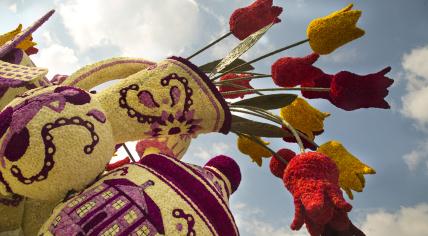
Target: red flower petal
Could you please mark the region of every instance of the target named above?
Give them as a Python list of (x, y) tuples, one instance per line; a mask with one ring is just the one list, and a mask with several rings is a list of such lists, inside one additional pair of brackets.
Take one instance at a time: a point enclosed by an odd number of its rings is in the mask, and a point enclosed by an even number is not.
[[(305, 139), (302, 136), (301, 138), (304, 148), (313, 150), (314, 151), (318, 148), (310, 142), (309, 142)], [(283, 140), (286, 142), (297, 143), (297, 142), (294, 136), (292, 135), (290, 136), (283, 137)], [(313, 132), (314, 135), (319, 135), (323, 133), (325, 131), (321, 131), (317, 132)], [(284, 130), (289, 132), (290, 134), (291, 132), (288, 128), (284, 127), (283, 128)]]
[(29, 48), (25, 51), (27, 55), (31, 55), (36, 54), (38, 53), (38, 49), (34, 47), (31, 47)]
[(370, 107), (387, 109), (390, 108), (389, 104), (383, 99), (389, 94), (387, 89), (394, 81), (384, 75), (392, 69), (388, 67), (376, 73), (365, 75), (359, 75), (345, 71), (340, 72), (333, 76), (331, 84), (331, 92), (330, 90), (331, 101), (334, 105), (348, 111), (363, 108), (370, 108)]
[[(326, 88), (330, 88), (331, 84), (331, 81), (333, 77), (332, 75), (325, 74), (322, 76), (318, 76), (320, 77), (315, 78), (311, 81), (306, 82), (301, 85), (303, 87), (311, 87)], [(311, 99), (323, 98), (324, 99), (330, 100), (330, 92), (326, 91), (327, 92), (313, 91), (301, 91), (302, 95), (306, 98)]]
[(312, 65), (320, 56), (317, 54), (313, 53), (305, 57), (284, 57), (279, 59), (273, 64), (271, 68), (272, 78), (275, 84), (282, 87), (294, 87), (300, 85), (309, 84), (316, 79), (327, 75), (318, 68)]
[[(272, 156), (269, 167), (270, 167), (271, 173), (277, 177), (282, 179), (284, 171), (287, 165), (287, 163), (283, 163), (280, 159), (279, 161), (275, 156)], [(283, 158), (283, 159), (288, 162), (297, 154), (291, 150), (283, 148), (277, 151), (276, 154)]]
[(246, 7), (235, 10), (232, 14), (229, 21), (230, 29), (234, 36), (241, 40), (245, 39), (247, 37), (257, 31), (273, 22), (278, 24), (281, 20), (277, 17), (282, 13), (282, 8), (277, 6), (272, 6), (274, 1), (270, 0), (257, 0), (250, 5)]
[(106, 169), (108, 171), (110, 171), (120, 167), (126, 164), (129, 164), (130, 162), (130, 161), (129, 157), (127, 157), (123, 159), (113, 163), (109, 164), (107, 164)]
[[(237, 81), (232, 81), (229, 83), (244, 87), (240, 88), (228, 85), (222, 85), (218, 88), (220, 92), (225, 92), (241, 90), (246, 89), (253, 89), (253, 87), (249, 84), (251, 80), (241, 80)], [(233, 79), (244, 78), (248, 78), (252, 76), (248, 74), (236, 74), (230, 73), (225, 75), (220, 78), (220, 81), (225, 81)], [(229, 99), (238, 98), (238, 97), (242, 98), (247, 94), (251, 94), (254, 92), (242, 92), (244, 93), (232, 94), (224, 94), (223, 97)]]
[(365, 234), (363, 232), (350, 222), (349, 223), (347, 229), (343, 230), (334, 229), (331, 225), (333, 224), (331, 224), (327, 225), (321, 235), (322, 236), (365, 236)]
[(311, 235), (317, 236), (321, 234), (327, 226), (333, 229), (342, 231), (350, 228), (350, 223), (347, 214), (352, 208), (350, 204), (346, 202), (340, 189), (339, 184), (339, 172), (337, 167), (331, 159), (323, 154), (315, 152), (307, 152), (296, 156), (290, 161), (284, 173), (283, 180), (284, 184), (293, 196), (295, 205), (295, 217), (291, 227), (294, 229), (298, 229), (305, 223), (308, 230)]

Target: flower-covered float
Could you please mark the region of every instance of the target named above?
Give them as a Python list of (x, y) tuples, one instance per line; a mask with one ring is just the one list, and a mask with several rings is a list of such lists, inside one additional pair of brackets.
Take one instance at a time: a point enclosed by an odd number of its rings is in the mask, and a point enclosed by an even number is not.
[[(261, 167), (264, 158), (270, 158), (269, 166), (273, 176), (280, 178), (294, 199), (295, 216), (290, 228), (297, 231), (305, 224), (310, 235), (365, 235), (347, 218), (352, 207), (342, 194), (354, 199), (353, 191), (361, 192), (365, 184), (365, 174), (374, 174), (375, 170), (357, 159), (337, 140), (318, 145), (313, 140), (324, 131), (323, 122), (330, 115), (311, 106), (306, 99), (326, 99), (338, 108), (348, 111), (365, 108), (390, 108), (384, 99), (393, 81), (385, 76), (390, 71), (389, 67), (375, 73), (360, 75), (345, 71), (329, 75), (314, 65), (320, 56), (331, 53), (337, 48), (364, 35), (364, 31), (355, 26), (361, 14), (350, 5), (327, 16), (313, 20), (308, 26), (306, 39), (269, 53), (247, 62), (238, 58), (255, 44), (271, 27), (280, 22), (281, 7), (273, 6), (272, 0), (257, 0), (250, 5), (236, 10), (230, 17), (230, 32), (187, 58), (173, 56), (159, 62), (154, 62), (141, 58), (111, 58), (84, 67), (69, 76), (58, 75), (50, 80), (46, 78), (47, 69), (37, 67), (29, 57), (37, 51), (31, 35), (55, 12), (50, 12), (23, 31), (21, 25), (14, 30), (0, 36), (0, 234), (33, 235), (240, 235), (229, 206), (229, 197), (237, 190), (241, 180), (241, 171), (233, 158), (222, 155), (214, 157), (202, 167), (181, 161), (192, 139), (201, 134), (215, 132), (237, 135), (237, 148)], [(224, 58), (201, 66), (194, 65), (190, 60), (197, 55), (232, 34), (242, 42)], [(313, 50), (312, 54), (301, 57), (281, 57), (272, 65), (271, 74), (255, 73), (251, 63), (307, 42)], [(128, 142), (137, 140), (139, 158), (129, 157), (114, 163), (110, 163), (116, 150)], [(286, 148), (274, 151), (262, 137), (282, 139), (299, 146), (299, 155)], [(277, 88), (257, 89), (250, 85), (251, 80), (271, 77)], [(120, 80), (106, 89), (95, 93), (92, 88), (112, 80)], [(262, 92), (300, 91), (302, 96), (285, 93), (262, 94)], [(251, 120), (248, 116), (264, 119), (266, 122)], [(280, 109), (279, 115), (270, 111)]]

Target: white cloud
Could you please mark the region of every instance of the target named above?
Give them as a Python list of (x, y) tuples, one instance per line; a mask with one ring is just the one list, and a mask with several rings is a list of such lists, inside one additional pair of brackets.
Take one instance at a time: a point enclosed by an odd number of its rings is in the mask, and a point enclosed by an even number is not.
[(47, 68), (49, 69), (48, 78), (52, 78), (56, 74), (61, 74), (66, 75), (71, 73), (78, 69), (78, 59), (74, 51), (70, 48), (61, 45), (56, 43), (54, 43), (44, 48), (40, 48), (40, 52), (34, 56), (37, 66)]
[[(428, 44), (427, 46), (419, 48), (412, 50), (410, 54), (408, 54), (404, 55), (402, 64), (404, 69), (418, 76), (423, 78), (428, 79), (428, 61), (427, 63), (428, 55)], [(427, 83), (428, 81), (424, 81)]]
[(17, 5), (18, 4), (14, 3), (10, 5), (9, 4), (8, 8), (11, 12), (16, 13), (17, 11)]
[[(404, 76), (404, 81), (406, 84), (407, 93), (401, 98), (402, 102), (402, 107), (400, 111), (404, 116), (410, 118), (416, 122), (415, 125), (420, 131), (428, 132), (428, 110), (426, 106), (428, 99), (428, 44), (427, 46), (414, 49), (409, 53), (404, 55), (402, 61), (402, 66), (405, 71)], [(419, 166), (425, 164), (428, 171), (428, 140), (427, 140), (417, 146), (419, 147), (404, 155), (403, 158), (408, 167), (412, 171), (417, 170)]]
[(250, 49), (244, 54), (243, 54), (241, 58), (245, 60), (249, 61), (261, 56), (274, 50), (279, 49), (274, 47), (274, 46), (269, 38), (268, 33), (267, 33)]
[(193, 152), (194, 154), (192, 155), (204, 161), (206, 161), (218, 155), (225, 154), (230, 150), (230, 146), (228, 144), (221, 142), (215, 142), (208, 148), (204, 146), (205, 147), (201, 147), (199, 146), (194, 148), (197, 149)]
[(51, 34), (47, 31), (43, 31), (45, 32), (42, 32), (41, 36), (41, 40), (40, 41), (45, 45), (51, 45), (54, 41)]
[(409, 153), (405, 154), (403, 157), (404, 160), (410, 170), (413, 171), (417, 170), (419, 166), (423, 163), (425, 163), (428, 171), (428, 140), (423, 143), (419, 144), (419, 146), (414, 150)]
[[(380, 210), (366, 214), (362, 221), (362, 224), (356, 224), (367, 235), (374, 236), (416, 236), (425, 235), (428, 230), (428, 204), (424, 203), (411, 207), (401, 207), (401, 209), (394, 212), (388, 212), (384, 210)], [(304, 225), (300, 231), (293, 231), (288, 228), (290, 223), (283, 220), (274, 222), (266, 220), (267, 214), (263, 210), (249, 206), (243, 203), (238, 202), (230, 206), (233, 213), (241, 234), (250, 236), (257, 235), (286, 236), (299, 236), (308, 235)]]
[(428, 123), (428, 111), (427, 107), (428, 95), (428, 86), (426, 87), (421, 87), (420, 89), (416, 89), (411, 91), (402, 98), (403, 105), (402, 112), (405, 116), (416, 120), (421, 129), (426, 127)]
[[(234, 36), (229, 36), (227, 39), (220, 42), (213, 46), (210, 50), (211, 54), (215, 59), (219, 59), (223, 58), (235, 47), (239, 44), (239, 40), (232, 38)], [(218, 35), (210, 40), (210, 42), (213, 41), (221, 36), (222, 35)]]
[(292, 231), (289, 227), (288, 223), (282, 222), (275, 222), (277, 225), (267, 221), (265, 213), (260, 209), (249, 206), (243, 203), (237, 203), (231, 205), (231, 209), (234, 214), (234, 217), (240, 231), (241, 235), (256, 236), (260, 235), (279, 236), (306, 236), (307, 232), (304, 227), (299, 231)]
[(200, 23), (203, 19), (200, 15), (200, 10), (198, 4), (192, 0), (166, 0), (162, 1), (148, 0), (143, 1), (139, 0), (124, 0), (120, 1), (110, 0), (94, 0), (90, 1), (82, 0), (66, 0), (58, 3), (59, 13), (63, 20), (65, 27), (68, 31), (76, 44), (79, 50), (83, 52), (89, 49), (101, 46), (114, 46), (119, 48), (125, 56), (137, 56), (155, 60), (160, 59), (173, 54), (179, 54), (192, 40), (196, 40), (202, 32)]
[[(267, 35), (264, 35), (254, 46), (247, 51), (241, 56), (239, 58), (249, 61), (272, 51), (278, 48), (274, 48), (274, 46)], [(211, 50), (211, 54), (214, 58), (219, 59), (226, 57), (233, 49), (239, 45), (240, 41), (233, 36), (229, 36), (228, 38), (213, 46)], [(221, 36), (219, 35), (210, 41), (213, 41)]]
[[(116, 153), (116, 156), (113, 156), (111, 162), (112, 163), (123, 159), (127, 157), (129, 157), (129, 155), (123, 146), (121, 148), (120, 147)], [(129, 151), (130, 151), (133, 158), (138, 161), (139, 160), (139, 156), (136, 150), (136, 143), (137, 145), (138, 141), (133, 141), (131, 142), (127, 142), (126, 145)]]
[(347, 49), (341, 48), (342, 49), (338, 49), (335, 53), (327, 55), (325, 58), (326, 60), (330, 60), (336, 63), (351, 63), (355, 61), (358, 57), (358, 53), (356, 48)]
[(401, 207), (401, 209), (395, 212), (390, 213), (383, 210), (378, 211), (374, 213), (367, 214), (361, 228), (366, 235), (375, 236), (416, 236), (427, 235), (428, 229), (428, 204), (421, 204), (414, 207)]
[(428, 111), (426, 108), (426, 102), (428, 98), (428, 45), (424, 47), (414, 49), (410, 53), (403, 56), (402, 65), (405, 70), (405, 78), (407, 89), (407, 93), (401, 98), (403, 105), (401, 112), (403, 115), (416, 121), (418, 129), (427, 131), (428, 119)]
[(297, 7), (301, 8), (306, 7), (307, 7), (307, 2), (304, 0), (297, 0)]

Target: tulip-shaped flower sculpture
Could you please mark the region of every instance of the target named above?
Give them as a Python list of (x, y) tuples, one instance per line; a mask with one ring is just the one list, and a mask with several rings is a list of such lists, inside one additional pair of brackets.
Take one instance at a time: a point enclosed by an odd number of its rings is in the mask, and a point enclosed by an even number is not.
[[(238, 230), (228, 207), (228, 198), (238, 187), (240, 179), (239, 168), (233, 160), (224, 156), (214, 158), (203, 168), (181, 162), (192, 139), (203, 133), (217, 132), (226, 134), (230, 131), (238, 136), (238, 149), (260, 166), (266, 158), (271, 158), (270, 167), (272, 174), (282, 179), (294, 199), (296, 217), (290, 227), (296, 231), (305, 224), (311, 235), (365, 235), (349, 221), (347, 213), (353, 208), (343, 197), (342, 188), (352, 200), (352, 190), (361, 192), (365, 184), (364, 174), (374, 174), (375, 170), (351, 155), (339, 142), (332, 141), (318, 147), (314, 139), (324, 131), (324, 121), (330, 114), (316, 109), (305, 100), (294, 94), (263, 94), (262, 92), (297, 90), (307, 99), (324, 98), (337, 107), (348, 111), (364, 108), (390, 108), (384, 99), (393, 81), (386, 77), (389, 67), (372, 74), (358, 75), (345, 71), (330, 75), (313, 65), (321, 55), (332, 53), (335, 49), (363, 35), (364, 31), (355, 26), (362, 12), (352, 9), (352, 5), (326, 16), (311, 21), (307, 28), (307, 38), (246, 62), (238, 58), (248, 50), (275, 24), (280, 22), (281, 7), (273, 6), (272, 0), (257, 0), (249, 6), (235, 10), (230, 18), (230, 32), (187, 58), (171, 57), (157, 63), (140, 58), (121, 57), (104, 60), (84, 67), (70, 75), (56, 75), (52, 81), (46, 80), (47, 69), (37, 68), (28, 55), (38, 52), (30, 35), (52, 15), (53, 10), (22, 32), (22, 26), (0, 37), (0, 210), (6, 213), (0, 219), (0, 232), (16, 229), (23, 222), (30, 222), (23, 227), (24, 232), (38, 229), (48, 215), (36, 212), (50, 212), (54, 202), (62, 200), (38, 234), (49, 235), (93, 235), (115, 233), (128, 234), (188, 234), (238, 235)], [(232, 34), (242, 41), (225, 58), (197, 67), (188, 60)], [(253, 72), (252, 63), (307, 42), (314, 52), (306, 57), (282, 57), (272, 65), (271, 75)], [(126, 158), (108, 165), (116, 149), (128, 141), (138, 141), (136, 149), (141, 159), (137, 163), (125, 145), (131, 160)], [(264, 138), (278, 138), (298, 144), (301, 153), (297, 155), (289, 149), (272, 150)], [(257, 88), (250, 84), (255, 80), (271, 77), (278, 88)], [(90, 91), (96, 86), (112, 80), (120, 80), (106, 89), (96, 92)], [(243, 118), (239, 113), (266, 120), (270, 123)], [(281, 109), (279, 116), (269, 110)], [(307, 148), (318, 151), (305, 153)]]

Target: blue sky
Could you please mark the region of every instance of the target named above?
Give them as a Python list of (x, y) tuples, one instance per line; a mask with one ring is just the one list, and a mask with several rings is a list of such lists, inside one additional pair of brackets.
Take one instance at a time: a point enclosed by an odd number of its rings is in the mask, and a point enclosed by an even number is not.
[[(344, 2), (340, 0), (275, 0), (275, 4), (284, 8), (281, 18), (283, 23), (275, 25), (261, 41), (242, 58), (249, 59), (305, 38), (306, 25), (314, 18), (322, 16), (354, 2), (354, 9), (361, 9), (363, 13), (358, 25), (366, 31), (366, 35), (326, 56), (320, 58), (316, 65), (329, 74), (345, 70), (361, 74), (373, 73), (387, 66), (393, 66), (388, 76), (396, 80), (387, 99), (393, 108), (389, 110), (372, 109), (347, 112), (337, 109), (326, 101), (310, 100), (311, 104), (320, 110), (332, 113), (325, 123), (325, 133), (315, 140), (320, 144), (330, 140), (339, 140), (356, 156), (377, 170), (377, 175), (366, 177), (367, 185), (364, 192), (355, 194), (355, 199), (349, 202), (354, 206), (351, 219), (369, 235), (421, 235), (428, 230), (428, 140), (427, 136), (428, 112), (427, 106), (428, 94), (428, 1), (420, 0), (407, 1), (389, 0)], [(60, 1), (0, 0), (1, 32), (9, 31), (19, 23), (27, 25), (50, 9), (56, 9), (57, 13), (33, 36), (39, 44), (40, 53), (33, 59), (39, 66), (49, 68), (51, 74), (68, 74), (89, 63), (115, 56), (136, 56), (157, 61), (172, 55), (186, 56), (228, 31), (228, 18), (234, 9), (248, 5), (251, 0), (120, 0), (70, 0)], [(194, 140), (183, 161), (202, 164), (210, 157), (220, 154), (229, 154), (240, 164), (243, 175), (241, 186), (231, 199), (231, 207), (241, 228), (242, 235), (306, 235), (306, 229), (292, 233), (289, 228), (294, 212), (291, 196), (283, 186), (281, 181), (270, 174), (267, 160), (260, 169), (246, 157), (238, 152), (235, 144), (236, 138), (232, 135), (208, 134)], [(239, 41), (231, 38), (194, 59), (193, 63), (200, 64), (225, 56)], [(269, 73), (270, 65), (281, 56), (303, 56), (312, 52), (307, 44), (255, 64), (257, 71)], [(297, 147), (272, 138), (271, 142), (273, 149)], [(251, 82), (254, 87), (272, 87), (273, 83), (268, 79)]]

